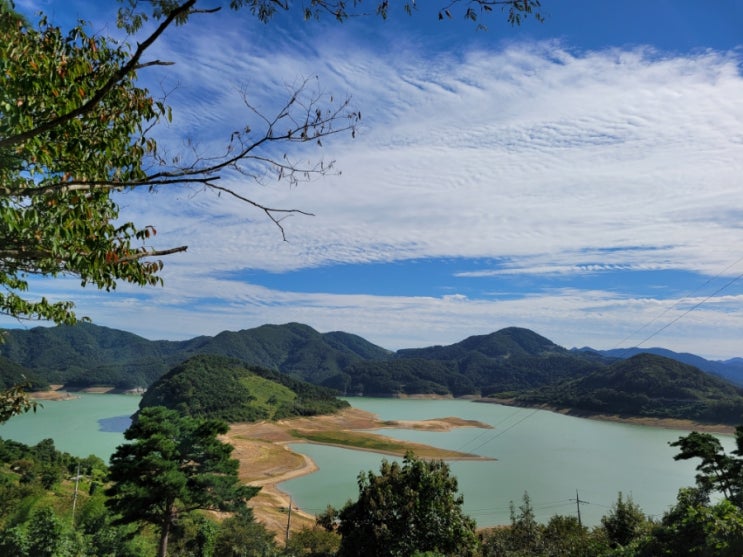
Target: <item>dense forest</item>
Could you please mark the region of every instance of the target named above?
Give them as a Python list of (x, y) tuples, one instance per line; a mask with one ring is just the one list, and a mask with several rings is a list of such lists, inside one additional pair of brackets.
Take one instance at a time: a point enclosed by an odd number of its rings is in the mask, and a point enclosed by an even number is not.
[[(389, 351), (346, 332), (319, 333), (306, 325), (291, 323), (193, 338), (185, 341), (150, 341), (129, 333), (88, 324), (6, 331), (0, 349), (0, 380), (15, 385), (21, 377), (37, 386), (56, 383), (71, 389), (106, 385), (120, 390), (153, 386), (158, 379), (197, 355), (221, 356), (275, 373), (277, 377), (304, 381), (331, 389), (344, 396), (406, 396), (410, 395), (467, 396), (507, 400), (526, 405), (542, 404), (576, 411), (688, 419), (737, 425), (743, 416), (743, 401), (740, 388), (714, 374), (680, 362), (691, 355), (679, 355), (679, 359), (658, 355), (643, 355), (621, 358), (614, 351), (610, 356), (590, 349), (568, 350), (528, 329), (512, 327), (485, 335), (472, 336), (451, 345)], [(209, 387), (194, 378), (192, 392)], [(737, 362), (731, 362), (729, 370), (733, 377)], [(708, 364), (719, 371), (723, 363)]]
[(355, 361), (386, 359), (391, 353), (354, 335), (339, 332), (322, 334), (307, 326), (294, 323), (283, 325), (266, 325), (253, 329), (235, 332), (225, 331), (213, 337), (204, 336), (182, 341), (151, 341), (130, 333), (86, 323), (79, 323), (73, 326), (38, 327), (27, 330), (4, 330), (4, 341), (0, 346), (0, 356), (49, 383), (81, 388), (91, 386), (105, 385), (123, 389), (147, 387), (173, 367), (193, 356), (201, 354), (218, 355), (238, 359), (250, 365), (281, 372), (319, 385)]
[(162, 406), (176, 410), (185, 415), (203, 418), (215, 418), (230, 422), (241, 422), (268, 419), (281, 419), (293, 416), (307, 416), (330, 413), (349, 406), (347, 402), (337, 399), (335, 391), (308, 383), (277, 372), (245, 364), (239, 360), (218, 356), (201, 355), (193, 357), (174, 368), (155, 382), (143, 396), (139, 407)]
[(739, 423), (743, 417), (743, 389), (729, 382), (688, 365), (660, 356), (649, 354), (639, 354), (626, 360), (619, 361), (605, 368), (584, 376), (515, 395), (515, 402), (527, 405), (544, 405), (586, 413), (613, 414), (659, 418), (684, 418), (699, 422)]

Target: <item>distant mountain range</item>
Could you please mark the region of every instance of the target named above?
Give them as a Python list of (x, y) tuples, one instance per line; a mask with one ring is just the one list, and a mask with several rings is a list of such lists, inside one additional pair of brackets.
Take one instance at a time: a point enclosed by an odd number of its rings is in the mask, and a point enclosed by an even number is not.
[(719, 376), (727, 379), (739, 385), (743, 386), (743, 358), (734, 358), (723, 361), (708, 360), (696, 355), (688, 353), (679, 353), (659, 347), (645, 348), (630, 348), (606, 350), (596, 350), (586, 347), (572, 350), (576, 351), (587, 352), (594, 352), (608, 358), (625, 359), (643, 353), (648, 353), (673, 359), (680, 362), (694, 366), (704, 371), (715, 374)]
[(355, 335), (339, 332), (321, 334), (308, 326), (294, 323), (283, 325), (268, 325), (236, 332), (225, 331), (213, 337), (201, 336), (183, 341), (151, 341), (128, 332), (81, 322), (75, 326), (37, 327), (29, 330), (11, 329), (3, 331), (3, 341), (0, 345), (0, 386), (16, 383), (21, 374), (40, 384), (63, 384), (72, 389), (105, 384), (120, 389), (147, 387), (174, 366), (195, 355), (212, 354), (238, 359), (252, 365), (283, 372), (318, 385), (355, 361), (388, 358), (391, 352), (374, 345)]
[(648, 353), (641, 353), (625, 359), (618, 360), (606, 368), (587, 375), (540, 387), (529, 392), (517, 393), (514, 398), (517, 403), (529, 406), (541, 405), (570, 410), (574, 413), (603, 414), (660, 418), (682, 418), (697, 422), (720, 423), (736, 425), (743, 423), (743, 389), (724, 379), (695, 367), (666, 357)]
[[(89, 324), (4, 331), (4, 342), (0, 347), (0, 385), (16, 384), (21, 374), (39, 384), (60, 383), (70, 388), (106, 385), (121, 389), (149, 386), (173, 368), (196, 355), (223, 356), (334, 390), (344, 395), (399, 396), (422, 394), (508, 398), (526, 404), (541, 404), (582, 409), (593, 412), (629, 412), (639, 415), (664, 415), (730, 423), (743, 422), (743, 397), (739, 387), (743, 382), (743, 360), (738, 358), (725, 362), (712, 362), (696, 356), (658, 349), (597, 351), (590, 348), (568, 350), (528, 329), (510, 327), (490, 334), (473, 336), (451, 345), (389, 351), (358, 336), (343, 332), (320, 333), (306, 325), (291, 323), (283, 325), (265, 325), (252, 329), (197, 337), (184, 341), (150, 341), (130, 333)], [(633, 397), (644, 404), (628, 404)]]

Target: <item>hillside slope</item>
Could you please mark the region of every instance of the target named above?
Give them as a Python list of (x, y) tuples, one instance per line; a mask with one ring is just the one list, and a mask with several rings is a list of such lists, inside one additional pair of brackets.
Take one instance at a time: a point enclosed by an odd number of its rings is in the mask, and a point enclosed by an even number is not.
[(74, 326), (38, 327), (28, 330), (12, 329), (4, 331), (5, 342), (0, 344), (0, 355), (46, 383), (56, 383), (78, 388), (106, 385), (123, 389), (148, 386), (175, 365), (199, 354), (211, 354), (235, 358), (250, 364), (286, 373), (297, 378), (320, 384), (355, 361), (388, 358), (391, 353), (355, 335), (339, 332), (322, 334), (302, 324), (270, 325), (235, 332), (225, 331), (213, 337), (201, 336), (185, 341), (151, 341), (130, 333), (81, 322)]
[(11, 361), (4, 357), (0, 356), (0, 390), (9, 388), (13, 386), (22, 384), (27, 385), (30, 389), (37, 390), (49, 388), (49, 384), (46, 380), (41, 379), (27, 369)]
[(174, 355), (178, 348), (178, 343), (151, 341), (127, 332), (86, 323), (80, 323), (74, 326), (38, 327), (27, 330), (12, 329), (3, 331), (4, 342), (0, 343), (0, 355), (28, 370), (46, 382), (62, 384), (72, 387), (83, 387), (93, 385), (108, 385), (123, 389), (149, 385), (166, 371), (174, 362)]
[(212, 355), (200, 355), (189, 359), (175, 367), (155, 382), (144, 395), (139, 407), (164, 406), (190, 416), (221, 419), (230, 422), (242, 422), (331, 413), (349, 406), (347, 402), (337, 399), (332, 391), (294, 379), (286, 375), (246, 364), (238, 360)]
[(643, 353), (648, 353), (666, 357), (694, 366), (702, 370), (722, 377), (740, 386), (743, 386), (743, 359), (739, 358), (735, 358), (725, 361), (719, 361), (709, 360), (693, 354), (676, 352), (666, 349), (657, 347), (645, 348), (631, 348), (604, 350), (596, 350), (589, 348), (583, 348), (579, 350), (585, 353), (592, 352), (611, 359), (625, 359)]
[(727, 381), (704, 372), (695, 367), (658, 355), (643, 353), (620, 361), (586, 376), (518, 395), (515, 400), (522, 404), (544, 404), (549, 406), (601, 414), (686, 419), (701, 422), (735, 424), (743, 423), (743, 389)]
[(408, 359), (431, 360), (447, 364), (459, 375), (464, 385), (471, 385), (484, 396), (553, 384), (568, 378), (580, 377), (603, 367), (604, 363), (599, 359), (572, 352), (527, 329), (511, 327), (486, 335), (472, 336), (452, 345), (397, 351), (396, 358)]

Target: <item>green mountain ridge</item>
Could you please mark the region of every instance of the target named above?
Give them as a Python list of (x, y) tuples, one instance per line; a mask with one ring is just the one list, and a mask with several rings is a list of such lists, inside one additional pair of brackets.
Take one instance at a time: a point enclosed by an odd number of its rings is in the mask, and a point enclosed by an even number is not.
[(601, 356), (614, 359), (625, 359), (641, 353), (649, 353), (667, 357), (696, 367), (704, 371), (709, 372), (733, 382), (740, 386), (743, 386), (743, 358), (734, 358), (724, 361), (719, 361), (709, 360), (693, 354), (687, 353), (679, 353), (657, 347), (644, 348), (642, 349), (636, 347), (607, 350), (595, 350), (586, 347), (579, 349), (573, 349), (573, 351), (579, 350), (586, 354), (593, 352)]
[(237, 332), (225, 331), (213, 337), (201, 336), (183, 341), (148, 340), (131, 333), (81, 322), (73, 326), (37, 327), (29, 330), (9, 329), (4, 331), (4, 341), (0, 346), (0, 356), (49, 383), (63, 384), (76, 388), (103, 385), (124, 389), (148, 386), (174, 366), (191, 357), (200, 354), (214, 354), (238, 359), (254, 365), (286, 373), (299, 379), (311, 376), (310, 381), (318, 383), (357, 360), (389, 357), (391, 352), (348, 333), (320, 333), (308, 326), (295, 323), (283, 325), (267, 325)]
[(474, 385), (482, 396), (486, 396), (548, 384), (591, 372), (604, 363), (576, 355), (528, 329), (510, 327), (487, 335), (472, 336), (452, 345), (427, 348), (402, 350), (397, 353), (397, 358), (415, 358), (445, 362), (454, 367), (465, 383)]
[(515, 402), (528, 405), (543, 404), (554, 407), (599, 414), (603, 413), (656, 418), (683, 418), (701, 422), (739, 424), (743, 416), (743, 389), (726, 380), (705, 372), (693, 366), (662, 356), (646, 353), (642, 353), (620, 361), (586, 376), (547, 386), (516, 396)]
[[(202, 336), (183, 341), (150, 341), (130, 333), (89, 324), (4, 331), (5, 343), (0, 346), (0, 371), (4, 359), (17, 366), (10, 377), (26, 371), (41, 383), (60, 383), (72, 388), (107, 384), (118, 388), (149, 387), (170, 370), (197, 355), (211, 355), (225, 357), (287, 377), (334, 389), (342, 395), (389, 396), (427, 395), (491, 397), (517, 399), (523, 404), (546, 404), (565, 407), (574, 406), (588, 412), (637, 413), (650, 416), (660, 400), (667, 416), (737, 424), (743, 417), (740, 411), (741, 391), (728, 382), (662, 355), (650, 365), (647, 357), (618, 360), (590, 350), (568, 350), (529, 329), (510, 327), (485, 335), (475, 335), (450, 345), (389, 351), (352, 334), (338, 331), (323, 334), (299, 322), (280, 325), (267, 325), (239, 331), (225, 331), (213, 337)], [(680, 395), (679, 384), (688, 385)], [(707, 379), (718, 381), (713, 388)]]

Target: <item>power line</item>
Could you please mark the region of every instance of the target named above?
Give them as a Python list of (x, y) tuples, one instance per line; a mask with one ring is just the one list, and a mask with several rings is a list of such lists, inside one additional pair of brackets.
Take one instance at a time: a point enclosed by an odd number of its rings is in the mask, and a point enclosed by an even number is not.
[(529, 418), (541, 410), (538, 408), (533, 410), (528, 414), (513, 424), (497, 433), (479, 445), (469, 451), (471, 452), (475, 452), (499, 437), (509, 431)]
[[(464, 451), (466, 446), (476, 441), (482, 437), (490, 434), (490, 429), (483, 429), (483, 431), (471, 439), (466, 441), (456, 450), (461, 452)], [(496, 430), (513, 417), (520, 413), (523, 410), (520, 408), (516, 408), (516, 410), (510, 413), (502, 420), (492, 425)]]
[[(743, 261), (742, 257), (730, 264), (721, 271), (698, 287), (693, 290), (688, 292), (675, 303), (661, 312), (658, 316), (649, 321), (631, 333), (624, 337), (614, 348), (620, 348), (627, 340), (647, 327), (663, 318), (665, 315), (679, 306), (694, 294), (725, 274), (729, 270), (735, 267)], [(737, 276), (698, 303), (645, 338), (639, 343), (634, 346), (639, 347), (705, 303), (710, 299), (731, 286), (743, 277), (743, 272)]]
[(680, 315), (647, 337), (637, 345), (640, 346), (678, 321), (699, 307), (718, 294), (723, 291), (742, 278), (743, 278), (743, 272), (727, 283)]

